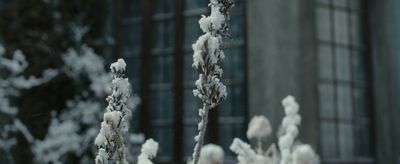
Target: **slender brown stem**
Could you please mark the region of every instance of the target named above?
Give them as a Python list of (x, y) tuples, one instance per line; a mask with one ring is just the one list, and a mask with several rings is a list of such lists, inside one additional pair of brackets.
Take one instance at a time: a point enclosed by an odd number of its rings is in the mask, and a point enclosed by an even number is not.
[(206, 131), (208, 120), (208, 116), (210, 108), (210, 107), (211, 106), (206, 103), (203, 104), (203, 109), (204, 113), (201, 117), (201, 120), (202, 124), (199, 130), (199, 133), (198, 138), (199, 136), (197, 143), (195, 147), (195, 152), (193, 162), (193, 164), (198, 164), (199, 159), (200, 155), (201, 148), (204, 142), (204, 138)]

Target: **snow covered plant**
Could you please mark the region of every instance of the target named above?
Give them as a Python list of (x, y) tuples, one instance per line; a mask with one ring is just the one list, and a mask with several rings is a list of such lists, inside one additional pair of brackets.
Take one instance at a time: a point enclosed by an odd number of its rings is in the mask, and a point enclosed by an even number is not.
[(230, 148), (234, 153), (238, 154), (238, 158), (239, 164), (277, 164), (278, 157), (277, 156), (277, 150), (275, 144), (273, 144), (269, 147), (267, 151), (262, 150), (262, 142), (272, 133), (272, 129), (269, 120), (264, 116), (254, 116), (251, 120), (248, 127), (247, 134), (247, 138), (250, 140), (256, 140), (257, 145), (256, 146), (256, 151), (252, 150), (250, 145), (239, 139), (235, 138)]
[(141, 154), (138, 157), (138, 164), (153, 164), (151, 160), (153, 158), (157, 155), (158, 147), (158, 143), (152, 139), (148, 139), (142, 146), (141, 150)]
[[(72, 80), (74, 86), (78, 87), (73, 98), (66, 101), (66, 108), (61, 110), (57, 108), (58, 113), (53, 113), (50, 125), (48, 132), (44, 139), (35, 141), (32, 150), (34, 154), (35, 161), (38, 163), (64, 163), (73, 159), (79, 159), (79, 163), (85, 164), (91, 162), (98, 149), (93, 143), (96, 136), (99, 130), (98, 123), (102, 118), (102, 110), (106, 105), (103, 101), (111, 91), (110, 87), (108, 86), (112, 79), (112, 73), (105, 71), (105, 61), (101, 56), (95, 53), (93, 49), (84, 44), (81, 39), (90, 28), (86, 26), (82, 27), (74, 24), (72, 29), (76, 44), (73, 48), (68, 48), (66, 52), (61, 55), (64, 65), (61, 66), (60, 71)], [(127, 141), (127, 148), (135, 150), (143, 143), (144, 139), (143, 135), (129, 134)], [(139, 102), (138, 96), (132, 96), (128, 102), (129, 109), (134, 109)], [(136, 161), (136, 153), (127, 155), (128, 161)]]
[(98, 155), (97, 155), (95, 160), (96, 164), (104, 164), (109, 162), (115, 160), (117, 164), (124, 164), (128, 163), (126, 156), (126, 150), (125, 141), (124, 137), (128, 131), (129, 125), (129, 119), (131, 112), (127, 105), (128, 98), (130, 97), (130, 85), (127, 78), (124, 78), (124, 74), (126, 65), (125, 61), (123, 59), (119, 59), (116, 63), (111, 64), (110, 69), (113, 74), (112, 87), (112, 91), (111, 95), (107, 97), (108, 105), (105, 112), (103, 117), (103, 121), (101, 125), (100, 133), (96, 136), (95, 143), (99, 149)]
[(220, 80), (223, 71), (218, 64), (225, 56), (222, 47), (222, 37), (228, 36), (229, 25), (228, 24), (230, 10), (233, 6), (233, 0), (210, 0), (209, 5), (211, 9), (211, 13), (210, 16), (203, 16), (199, 21), (200, 27), (204, 34), (198, 38), (198, 39), (192, 46), (194, 51), (193, 58), (193, 63), (192, 67), (199, 72), (199, 78), (195, 83), (197, 89), (193, 90), (194, 96), (201, 98), (203, 104), (203, 108), (199, 109), (199, 113), (201, 120), (198, 125), (198, 134), (195, 138), (196, 145), (195, 146), (193, 156), (192, 156), (194, 164), (198, 164), (201, 149), (203, 142), (207, 124), (209, 110), (214, 108), (224, 100), (227, 95), (226, 91), (226, 87)]
[(12, 100), (17, 99), (23, 90), (26, 90), (36, 86), (42, 85), (52, 79), (57, 73), (57, 71), (49, 69), (44, 71), (42, 77), (36, 77), (32, 76), (26, 77), (22, 75), (27, 68), (28, 64), (22, 51), (18, 50), (13, 52), (11, 58), (5, 57), (6, 50), (0, 43), (0, 113), (0, 151), (1, 155), (0, 160), (5, 157), (6, 162), (10, 163), (14, 163), (14, 159), (10, 151), (13, 146), (17, 144), (16, 133), (21, 133), (22, 135), (28, 143), (32, 143), (34, 139), (26, 127), (16, 116), (18, 112), (18, 108), (14, 105)]
[(288, 96), (281, 101), (286, 115), (283, 119), (281, 125), (281, 134), (279, 135), (278, 144), (280, 152), (280, 158), (278, 158), (278, 152), (274, 143), (264, 152), (261, 146), (261, 141), (270, 135), (272, 130), (270, 125), (268, 119), (263, 116), (255, 116), (250, 122), (247, 134), (248, 139), (257, 139), (257, 151), (252, 150), (250, 145), (237, 138), (235, 138), (230, 148), (234, 152), (238, 155), (239, 164), (315, 164), (319, 163), (319, 158), (309, 144), (302, 144), (299, 142), (294, 142), (299, 132), (298, 126), (301, 124), (301, 117), (298, 113), (299, 107), (293, 96)]
[(199, 162), (199, 164), (223, 164), (224, 162), (224, 153), (223, 149), (219, 146), (214, 144), (206, 144), (201, 150)]
[(296, 145), (295, 140), (299, 132), (298, 126), (300, 125), (301, 121), (301, 116), (298, 114), (299, 110), (299, 106), (294, 97), (289, 95), (284, 99), (282, 100), (282, 104), (284, 108), (286, 116), (283, 119), (281, 125), (282, 134), (280, 135), (278, 144), (281, 152), (281, 159), (280, 164), (312, 164), (319, 163), (318, 157), (313, 150), (310, 145), (298, 143)]
[(255, 139), (257, 142), (257, 153), (261, 154), (262, 152), (262, 141), (266, 138), (272, 133), (272, 129), (269, 120), (264, 116), (254, 116), (251, 120), (249, 124), (247, 134), (247, 138), (251, 140), (251, 139)]
[(92, 144), (99, 130), (96, 125), (101, 119), (101, 114), (99, 114), (104, 107), (104, 99), (110, 91), (106, 84), (111, 81), (111, 74), (105, 71), (104, 66), (104, 60), (98, 55), (94, 53), (93, 49), (86, 46), (82, 46), (77, 49), (70, 48), (66, 53), (62, 54), (62, 58), (64, 63), (60, 71), (74, 81), (78, 87), (84, 76), (88, 78), (89, 85), (89, 89), (85, 88), (80, 89), (73, 99), (66, 101), (66, 109), (61, 110), (59, 113), (53, 112), (51, 121), (47, 134), (43, 140), (36, 140), (31, 148), (34, 155), (35, 162), (40, 163), (64, 163), (70, 159), (69, 156), (79, 157), (81, 163), (86, 163), (92, 159), (96, 147)]
[(18, 109), (12, 105), (9, 100), (10, 97), (15, 97), (19, 96), (22, 90), (26, 90), (31, 88), (42, 84), (47, 82), (57, 75), (57, 71), (50, 69), (45, 70), (40, 78), (32, 76), (26, 77), (21, 74), (28, 68), (28, 63), (22, 51), (18, 50), (14, 51), (11, 59), (6, 58), (5, 55), (6, 50), (0, 43), (0, 72), (2, 73), (0, 77), (0, 112), (5, 114), (14, 115), (18, 113)]

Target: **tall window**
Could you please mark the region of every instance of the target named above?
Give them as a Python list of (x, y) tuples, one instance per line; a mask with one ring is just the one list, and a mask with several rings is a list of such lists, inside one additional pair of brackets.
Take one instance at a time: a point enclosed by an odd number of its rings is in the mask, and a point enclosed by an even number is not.
[[(189, 158), (193, 152), (194, 144), (193, 137), (197, 134), (198, 110), (202, 105), (201, 101), (193, 96), (194, 83), (199, 75), (191, 68), (193, 52), (191, 46), (202, 33), (199, 27), (198, 21), (202, 14), (206, 15), (210, 12), (207, 6), (209, 0), (125, 0), (116, 6), (116, 29), (121, 28), (121, 32), (116, 31), (116, 40), (122, 47), (117, 47), (118, 51), (126, 60), (128, 64), (128, 76), (132, 82), (134, 91), (142, 96), (141, 108), (135, 114), (133, 121), (134, 127), (144, 130), (148, 137), (152, 137), (159, 142), (160, 147), (156, 163), (181, 163)], [(232, 39), (226, 39), (224, 44), (226, 57), (222, 64), (224, 70), (223, 81), (228, 87), (228, 98), (218, 108), (211, 111), (206, 141), (221, 145), (226, 152), (228, 160), (235, 158), (228, 148), (234, 137), (244, 138), (245, 131), (246, 105), (245, 70), (245, 37), (244, 4), (243, 0), (235, 0), (236, 5), (231, 14), (231, 30)], [(139, 121), (144, 118), (149, 121)]]
[(369, 102), (371, 86), (368, 79), (369, 72), (368, 63), (369, 58), (367, 48), (367, 44), (364, 30), (366, 26), (364, 1), (358, 0), (317, 0), (316, 5), (316, 18), (319, 67), (319, 88), (321, 129), (320, 132), (322, 156), (324, 161), (328, 163), (338, 163), (342, 162), (353, 163), (373, 163), (372, 156), (371, 132), (370, 107)]

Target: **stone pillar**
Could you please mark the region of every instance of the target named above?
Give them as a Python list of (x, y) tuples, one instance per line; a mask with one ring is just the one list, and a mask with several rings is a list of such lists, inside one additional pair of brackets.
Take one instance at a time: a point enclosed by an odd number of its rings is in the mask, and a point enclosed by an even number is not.
[(399, 117), (400, 110), (399, 105), (400, 99), (399, 95), (400, 75), (400, 56), (400, 12), (400, 2), (397, 0), (388, 0), (384, 1), (376, 0), (370, 0), (368, 5), (369, 9), (369, 20), (371, 39), (371, 46), (373, 74), (374, 102), (374, 112), (373, 112), (375, 128), (374, 127), (375, 141), (375, 152), (377, 163), (395, 163), (397, 157), (398, 159), (398, 150), (396, 150), (396, 144), (398, 149), (399, 145), (398, 143), (400, 126)]
[(318, 135), (319, 129), (318, 118), (317, 71), (317, 59), (315, 51), (315, 29), (312, 0), (296, 1), (266, 0), (249, 0), (247, 3), (247, 38), (248, 70), (248, 97), (250, 117), (257, 114), (261, 114), (267, 116), (270, 120), (275, 132), (277, 132), (284, 114), (283, 108), (280, 101), (289, 94), (293, 95), (300, 104), (300, 112), (303, 118), (302, 124), (300, 130), (300, 139), (305, 142), (312, 144), (314, 148), (318, 148)]

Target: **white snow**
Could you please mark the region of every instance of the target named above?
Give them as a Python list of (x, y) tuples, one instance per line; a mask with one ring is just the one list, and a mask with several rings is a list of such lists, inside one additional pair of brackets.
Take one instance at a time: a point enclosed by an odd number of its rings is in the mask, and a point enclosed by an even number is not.
[(233, 142), (230, 147), (230, 151), (231, 149), (234, 153), (238, 154), (237, 158), (239, 162), (238, 164), (263, 164), (267, 162), (267, 159), (264, 157), (260, 155), (256, 154), (257, 153), (253, 150), (252, 150), (250, 145), (244, 142), (238, 138), (234, 138)]
[(46, 139), (42, 141), (38, 140), (32, 148), (34, 154), (35, 160), (39, 162), (48, 163), (63, 163), (62, 158), (63, 155), (69, 152), (72, 152), (80, 154), (82, 153), (82, 145), (80, 144), (82, 139), (78, 134), (79, 127), (76, 123), (71, 120), (69, 121), (59, 122), (59, 120), (53, 118), (47, 134)]
[(247, 134), (247, 138), (250, 139), (254, 139), (261, 140), (269, 136), (272, 132), (272, 128), (269, 121), (265, 116), (260, 115), (258, 116), (254, 116), (251, 120), (248, 126)]
[(120, 72), (125, 71), (126, 65), (125, 61), (122, 59), (118, 59), (118, 61), (114, 63), (111, 64), (110, 68), (111, 70), (115, 70)]
[(141, 154), (138, 157), (138, 164), (152, 164), (154, 163), (150, 160), (153, 158), (157, 155), (158, 147), (159, 146), (157, 142), (152, 139), (148, 139), (142, 146), (141, 150)]
[(282, 100), (282, 104), (284, 108), (286, 115), (283, 120), (281, 129), (282, 127), (283, 134), (279, 137), (279, 141), (278, 144), (281, 151), (281, 164), (286, 164), (290, 162), (291, 160), (291, 149), (293, 145), (294, 141), (298, 134), (298, 127), (297, 127), (300, 123), (300, 115), (298, 115), (299, 107), (293, 96), (288, 95), (290, 96), (288, 96)]
[[(107, 159), (112, 158), (118, 163), (124, 164), (127, 163), (126, 143), (125, 138), (128, 138), (127, 132), (129, 127), (129, 119), (131, 112), (127, 105), (127, 102), (130, 96), (130, 86), (127, 78), (123, 77), (126, 65), (123, 59), (119, 59), (116, 63), (111, 64), (110, 68), (113, 74), (112, 87), (112, 91), (111, 95), (106, 98), (108, 105), (104, 114), (103, 119), (104, 120), (101, 124), (101, 129), (95, 140), (95, 144), (99, 147), (100, 150), (105, 147), (110, 149), (105, 149), (107, 152)], [(105, 161), (99, 159), (104, 159), (104, 156), (99, 152), (95, 160), (96, 164), (103, 164)]]
[[(200, 109), (199, 113), (201, 120), (198, 124), (198, 129), (199, 133), (194, 137), (195, 142), (196, 142), (193, 155), (193, 163), (196, 164), (198, 163), (202, 147), (204, 135), (206, 130), (208, 115), (208, 111), (214, 108), (222, 102), (227, 97), (226, 87), (220, 80), (222, 73), (222, 68), (218, 65), (225, 56), (221, 46), (222, 42), (223, 32), (227, 32), (227, 20), (226, 16), (229, 12), (229, 11), (232, 6), (224, 6), (234, 2), (228, 1), (224, 2), (222, 1), (210, 0), (209, 7), (211, 8), (211, 12), (210, 16), (206, 16), (202, 15), (202, 17), (199, 21), (199, 25), (204, 34), (200, 36), (196, 42), (192, 45), (193, 53), (193, 62), (192, 67), (199, 72), (199, 79), (195, 82), (196, 88), (193, 92), (194, 96), (200, 98), (203, 103), (203, 108)], [(221, 11), (226, 11), (227, 13), (221, 13)]]
[(213, 144), (206, 144), (201, 150), (199, 162), (199, 164), (223, 164), (224, 162), (224, 158), (225, 154), (223, 150), (220, 146)]
[(305, 145), (300, 145), (295, 147), (293, 151), (293, 155), (292, 156), (293, 160), (293, 164), (315, 164), (319, 163), (319, 158), (311, 147), (312, 146), (308, 145), (304, 144)]
[(15, 50), (13, 54), (13, 58), (11, 59), (1, 58), (0, 61), (0, 65), (1, 65), (10, 71), (11, 71), (11, 73), (15, 75), (21, 73), (28, 67), (28, 63), (27, 63), (26, 59), (21, 50)]
[(122, 117), (122, 113), (119, 111), (112, 111), (104, 113), (104, 118), (103, 118), (107, 123), (112, 125), (113, 126), (117, 126), (117, 125), (121, 119)]
[(266, 151), (262, 151), (262, 143), (261, 141), (270, 135), (272, 131), (270, 124), (267, 118), (263, 116), (257, 116), (253, 117), (249, 124), (247, 135), (248, 139), (257, 139), (256, 152), (250, 146), (239, 139), (234, 140), (230, 148), (232, 151), (238, 155), (239, 164), (314, 164), (318, 164), (319, 160), (318, 156), (309, 145), (301, 143), (295, 140), (299, 133), (298, 127), (301, 121), (301, 116), (298, 114), (299, 110), (299, 106), (294, 97), (289, 95), (281, 101), (286, 115), (282, 121), (279, 134), (278, 143), (280, 152), (273, 143)]

